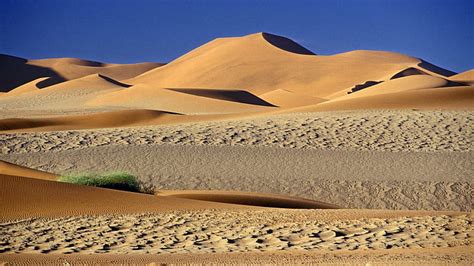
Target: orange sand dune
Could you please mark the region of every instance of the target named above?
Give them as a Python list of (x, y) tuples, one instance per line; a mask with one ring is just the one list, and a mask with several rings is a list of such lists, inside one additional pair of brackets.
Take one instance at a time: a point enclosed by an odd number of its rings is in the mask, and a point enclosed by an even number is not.
[(63, 183), (55, 181), (40, 180), (31, 178), (6, 175), (2, 174), (0, 177), (0, 189), (2, 212), (0, 212), (0, 220), (18, 219), (30, 217), (54, 217), (76, 215), (101, 214), (134, 213), (214, 208), (224, 208), (228, 209), (243, 208), (247, 207), (243, 206), (222, 203), (198, 201), (186, 199), (170, 197), (158, 197), (151, 195), (114, 190)]
[(49, 78), (48, 81), (44, 81), (40, 86), (41, 88), (62, 82), (68, 80), (79, 78), (93, 74), (102, 74), (118, 80), (131, 78), (152, 69), (164, 65), (157, 63), (121, 64), (106, 64), (98, 62), (84, 60), (71, 58), (57, 58), (37, 60), (29, 60), (12, 56), (0, 54), (0, 70), (2, 74), (0, 77), (0, 91), (4, 92), (9, 91), (19, 86), (42, 77)]
[(57, 84), (40, 90), (43, 93), (51, 93), (57, 91), (62, 91), (74, 89), (89, 90), (93, 90), (93, 91), (102, 89), (119, 88), (125, 88), (129, 87), (129, 85), (112, 79), (106, 76), (99, 74), (93, 74), (68, 81)]
[[(332, 101), (337, 101), (350, 99), (369, 96), (394, 93), (411, 90), (445, 87), (451, 85), (449, 81), (445, 79), (438, 77), (427, 75), (410, 75), (406, 76), (393, 79), (389, 80), (360, 90), (355, 92), (341, 96)], [(452, 85), (458, 85), (457, 83)]]
[(50, 79), (52, 78), (48, 77), (42, 77), (40, 78), (39, 78), (24, 84), (6, 93), (5, 95), (10, 96), (15, 96), (26, 93), (36, 91), (40, 89), (40, 85), (41, 83)]
[[(84, 110), (88, 109), (85, 103), (98, 95), (108, 92), (119, 90), (129, 87), (129, 85), (122, 83), (100, 74), (91, 74), (91, 75), (53, 85), (42, 89), (35, 89), (33, 84), (28, 83), (6, 94), (7, 97), (4, 96), (0, 98), (0, 104), (9, 109), (24, 108), (32, 110), (69, 110), (71, 109)], [(16, 90), (20, 90), (18, 94)], [(13, 95), (9, 96), (11, 92)]]
[(82, 115), (63, 116), (44, 118), (34, 118), (28, 119), (18, 118), (0, 120), (0, 131), (19, 130), (61, 130), (80, 129), (97, 128), (120, 127), (136, 125), (159, 124), (173, 121), (181, 116), (178, 114), (161, 111), (147, 110), (122, 110), (120, 111), (105, 112)]
[(5, 175), (17, 176), (33, 178), (39, 179), (50, 180), (56, 180), (58, 176), (54, 174), (49, 173), (33, 169), (14, 164), (0, 160), (0, 174)]
[(332, 209), (337, 207), (330, 204), (293, 197), (288, 197), (271, 194), (223, 191), (162, 191), (156, 195), (151, 195), (63, 183), (55, 181), (56, 175), (43, 172), (5, 162), (0, 161), (0, 190), (2, 209), (0, 220), (17, 219), (28, 217), (52, 217), (73, 215), (96, 214), (135, 213), (200, 209), (236, 209), (256, 207), (267, 207), (313, 209)]
[(92, 74), (102, 74), (118, 80), (131, 78), (152, 69), (164, 65), (160, 63), (153, 63), (123, 64), (111, 64), (72, 58), (49, 58), (51, 59), (29, 60), (28, 64), (52, 69), (67, 80), (74, 79)]
[(241, 91), (227, 91), (219, 90), (211, 93), (207, 90), (189, 89), (167, 89), (139, 84), (131, 87), (125, 90), (116, 91), (98, 96), (87, 103), (92, 106), (108, 106), (162, 110), (186, 114), (210, 114), (221, 113), (219, 114), (264, 111), (268, 111), (272, 109), (272, 105), (247, 92)]
[(410, 67), (419, 67), (424, 62), (419, 59), (395, 53), (376, 51), (355, 51), (329, 56), (314, 55), (290, 40), (266, 33), (258, 33), (242, 37), (230, 38), (220, 38), (210, 42), (186, 54), (163, 67), (154, 69), (127, 81), (132, 84), (143, 83), (157, 87), (179, 88), (242, 89), (258, 95), (278, 89), (304, 94), (315, 97), (324, 98), (329, 95), (344, 89), (369, 80), (387, 80), (397, 73)]
[(360, 97), (356, 97), (345, 100), (337, 100), (325, 102), (318, 105), (289, 109), (284, 112), (307, 112), (324, 111), (343, 110), (366, 109), (441, 109), (464, 110), (473, 110), (474, 106), (474, 86), (459, 86), (457, 87), (447, 87), (413, 90), (382, 94), (375, 94), (370, 96)]
[(449, 80), (453, 81), (469, 83), (469, 84), (474, 85), (474, 69), (473, 69), (466, 71), (453, 76), (449, 77)]

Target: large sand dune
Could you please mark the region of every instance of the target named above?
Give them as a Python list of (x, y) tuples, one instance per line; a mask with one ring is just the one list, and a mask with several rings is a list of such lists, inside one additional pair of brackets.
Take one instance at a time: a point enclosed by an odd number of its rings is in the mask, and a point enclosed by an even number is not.
[[(128, 81), (133, 84), (140, 83), (150, 84), (161, 87), (178, 87), (220, 88), (233, 89), (238, 88), (245, 89), (257, 95), (277, 89), (283, 89), (316, 97), (323, 98), (339, 90), (370, 80), (388, 79), (396, 73), (410, 66), (415, 66), (420, 63), (418, 59), (394, 53), (370, 51), (356, 51), (330, 56), (320, 56), (304, 53), (296, 53), (287, 51), (278, 47), (283, 40), (278, 37), (263, 32), (242, 37), (217, 39), (194, 50), (161, 68), (150, 71)], [(277, 39), (271, 43), (268, 39)]]

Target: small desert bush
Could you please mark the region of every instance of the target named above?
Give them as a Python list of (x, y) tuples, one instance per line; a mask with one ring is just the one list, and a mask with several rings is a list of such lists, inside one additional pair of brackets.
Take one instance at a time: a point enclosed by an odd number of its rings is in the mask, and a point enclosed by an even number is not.
[[(136, 177), (132, 175), (125, 172), (108, 172), (110, 173), (96, 174), (80, 174), (60, 176), (59, 181), (62, 182), (71, 183), (75, 184), (91, 186), (106, 188), (129, 191), (136, 192), (141, 192), (140, 188), (140, 184)], [(149, 193), (148, 190), (144, 192)]]

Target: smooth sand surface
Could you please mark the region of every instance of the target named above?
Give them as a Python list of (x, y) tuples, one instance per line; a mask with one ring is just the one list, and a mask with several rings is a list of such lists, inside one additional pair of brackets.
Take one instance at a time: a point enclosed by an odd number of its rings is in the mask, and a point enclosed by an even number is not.
[(53, 181), (57, 179), (58, 175), (42, 171), (37, 170), (22, 166), (3, 161), (0, 161), (0, 174), (5, 175), (15, 176), (19, 176), (33, 178), (48, 180), (52, 180)]
[[(60, 116), (45, 118), (13, 118), (0, 120), (0, 130), (4, 131), (21, 130), (35, 130), (42, 131), (62, 130), (66, 129), (71, 130), (76, 129), (99, 128), (108, 128), (153, 124), (169, 123), (175, 121), (180, 121), (180, 114), (159, 111), (151, 110), (136, 110), (125, 110), (88, 114), (80, 115)], [(181, 119), (181, 121), (185, 121), (185, 119)]]
[[(168, 111), (186, 114), (209, 114), (222, 113), (220, 114), (233, 113), (263, 111), (271, 111), (272, 105), (249, 93), (246, 94), (253, 98), (253, 104), (249, 103), (242, 103), (242, 99), (236, 99), (231, 97), (233, 91), (224, 91), (212, 90), (215, 94), (220, 93), (222, 99), (216, 99), (216, 97), (210, 97), (195, 95), (189, 93), (185, 93), (177, 89), (168, 89), (145, 85), (137, 85), (125, 90), (117, 91), (101, 95), (87, 103), (90, 105), (97, 106), (117, 106), (129, 108), (143, 108)], [(158, 102), (156, 99), (160, 99)]]
[(0, 69), (3, 74), (0, 78), (0, 91), (5, 92), (9, 91), (21, 85), (40, 78), (48, 78), (38, 85), (42, 88), (62, 82), (79, 78), (93, 74), (102, 74), (117, 79), (126, 79), (131, 78), (152, 69), (164, 65), (159, 63), (120, 64), (110, 64), (73, 58), (54, 58), (38, 60), (29, 60), (18, 57), (0, 54)]
[(461, 82), (464, 82), (472, 84), (474, 83), (474, 69), (472, 69), (467, 71), (466, 71), (449, 77), (449, 80)]
[(245, 206), (228, 204), (213, 202), (206, 202), (170, 197), (158, 197), (151, 195), (84, 186), (81, 186), (53, 181), (41, 180), (36, 178), (20, 177), (16, 176), (0, 175), (1, 203), (2, 210), (0, 214), (0, 219), (4, 221), (22, 219), (33, 217), (58, 217), (80, 215), (134, 213), (166, 211), (189, 209), (224, 208), (230, 209), (237, 208), (245, 208)]
[(286, 112), (310, 112), (323, 111), (346, 110), (359, 110), (382, 109), (406, 109), (451, 110), (473, 110), (474, 102), (474, 86), (457, 86), (455, 87), (446, 87), (427, 89), (401, 91), (399, 92), (376, 94), (358, 97), (356, 92), (353, 97), (344, 96), (337, 100), (324, 102), (320, 104), (309, 106), (299, 107), (292, 109)]
[[(419, 59), (394, 53), (371, 51), (356, 51), (329, 56), (321, 56), (298, 52), (290, 52), (284, 49), (284, 44), (281, 40), (269, 41), (278, 37), (267, 33), (257, 33), (241, 37), (216, 39), (192, 51), (162, 67), (147, 72), (135, 78), (128, 81), (132, 84), (144, 83), (161, 87), (188, 88), (222, 88), (245, 89), (258, 95), (277, 89), (283, 89), (322, 98), (335, 92), (370, 80), (388, 79), (396, 73), (410, 66), (416, 67), (420, 63)], [(243, 49), (247, 52), (242, 54)]]
[(61, 76), (69, 80), (70, 80), (86, 76), (92, 74), (102, 74), (116, 79), (121, 80), (133, 77), (157, 67), (165, 65), (161, 63), (149, 63), (151, 62), (134, 64), (112, 64), (93, 61), (74, 58), (48, 58), (50, 59), (29, 60), (28, 63), (30, 65), (43, 67), (52, 69)]

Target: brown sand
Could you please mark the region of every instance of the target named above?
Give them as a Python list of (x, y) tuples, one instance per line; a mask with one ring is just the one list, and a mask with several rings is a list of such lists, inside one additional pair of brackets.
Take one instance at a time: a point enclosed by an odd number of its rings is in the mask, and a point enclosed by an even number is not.
[(0, 161), (0, 175), (19, 176), (33, 178), (48, 180), (49, 180), (53, 181), (57, 179), (58, 175), (49, 173), (47, 172), (37, 170), (22, 166), (3, 161)]
[(449, 76), (449, 80), (460, 82), (465, 82), (471, 84), (471, 85), (474, 84), (474, 69), (473, 69), (466, 71), (450, 77)]
[[(216, 39), (159, 68), (154, 64), (115, 65), (69, 58), (37, 60), (0, 56), (0, 67), (5, 75), (0, 78), (1, 155), (3, 160), (59, 174), (80, 171), (129, 170), (148, 185), (180, 191), (168, 191), (156, 196), (78, 186), (12, 175), (51, 179), (56, 176), (6, 163), (1, 163), (1, 193), (0, 260), (28, 263), (70, 261), (181, 262), (273, 262), (304, 263), (319, 262), (472, 263), (472, 214), (451, 211), (472, 209), (472, 108), (474, 102), (471, 71), (456, 75), (420, 59), (395, 53), (376, 51), (355, 51), (329, 56), (316, 55), (289, 39), (265, 33), (258, 33), (242, 37)], [(260, 207), (333, 207), (330, 204), (359, 208), (410, 209), (414, 211), (374, 210), (292, 210)], [(186, 189), (241, 190), (237, 192), (215, 191), (190, 191)], [(227, 254), (246, 251), (246, 257)], [(271, 192), (295, 197), (269, 195), (261, 192)], [(419, 211), (430, 210), (448, 210), (452, 212)], [(83, 254), (103, 254), (87, 258)]]
[(316, 250), (309, 252), (302, 251), (252, 252), (246, 252), (244, 257), (242, 253), (216, 253), (194, 254), (187, 253), (183, 254), (139, 255), (130, 254), (124, 255), (113, 255), (103, 254), (99, 256), (63, 254), (56, 255), (52, 254), (24, 254), (20, 256), (12, 254), (0, 254), (0, 261), (4, 261), (11, 265), (30, 265), (73, 264), (87, 265), (108, 264), (132, 265), (181, 264), (234, 264), (271, 264), (326, 265), (415, 265), (472, 265), (474, 255), (471, 251), (472, 247), (466, 247), (433, 248), (413, 249), (367, 250), (363, 252), (338, 250), (329, 252)]

